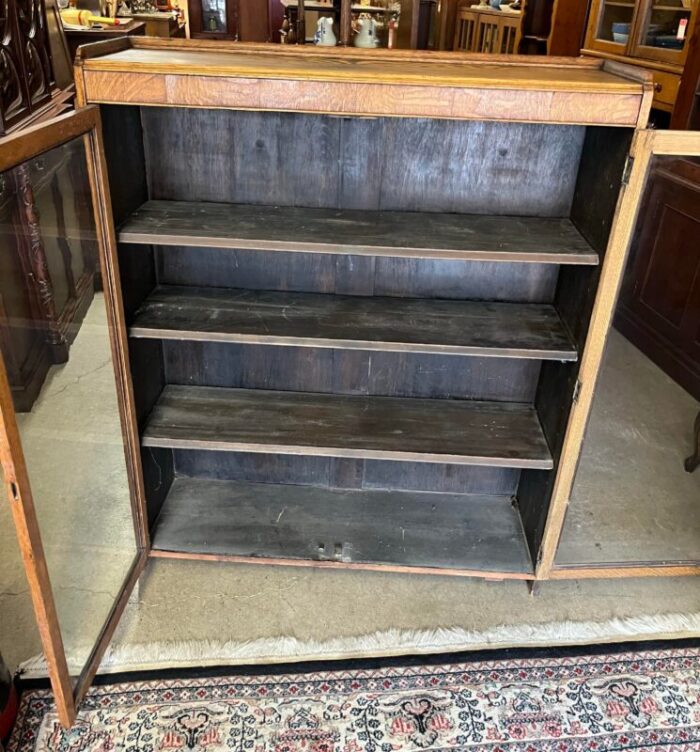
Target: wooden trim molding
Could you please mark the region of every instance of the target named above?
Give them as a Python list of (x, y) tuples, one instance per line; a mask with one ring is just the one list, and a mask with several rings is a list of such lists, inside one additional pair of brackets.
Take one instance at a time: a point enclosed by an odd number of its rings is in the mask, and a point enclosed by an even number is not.
[(127, 334), (117, 258), (117, 247), (102, 139), (100, 118), (98, 111), (96, 126), (86, 137), (86, 150), (95, 219), (98, 233), (99, 254), (103, 285), (108, 293), (105, 297), (109, 327), (112, 358), (114, 369), (128, 478), (137, 546), (139, 550), (148, 549), (150, 545), (138, 430), (128, 351)]
[(84, 96), (89, 103), (155, 105), (250, 110), (289, 111), (316, 114), (336, 114), (366, 116), (425, 117), (448, 119), (497, 119), (515, 122), (536, 122), (635, 127), (640, 117), (641, 96), (633, 94), (597, 94), (595, 109), (591, 107), (591, 96), (584, 92), (527, 91), (520, 89), (436, 88), (413, 85), (390, 85), (355, 83), (331, 84), (315, 81), (174, 75), (84, 70), (83, 75)]
[(32, 126), (0, 139), (0, 173), (12, 168), (66, 143), (92, 130), (98, 121), (99, 116), (98, 107), (92, 106), (64, 114), (50, 120)]
[(298, 48), (293, 50), (257, 44), (130, 38), (129, 46), (80, 48), (76, 64), (76, 83), (80, 102), (285, 111), (342, 115), (476, 119), (635, 127), (646, 114), (647, 93), (653, 92), (651, 73), (592, 59), (535, 58), (526, 59), (510, 56), (336, 48), (329, 50)]

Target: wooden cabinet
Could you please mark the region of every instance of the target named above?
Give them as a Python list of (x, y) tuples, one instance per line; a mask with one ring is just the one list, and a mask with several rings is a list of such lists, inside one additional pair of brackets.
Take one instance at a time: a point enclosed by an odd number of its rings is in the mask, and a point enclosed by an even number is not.
[(471, 4), (465, 4), (458, 7), (455, 25), (454, 50), (463, 51), (496, 54), (514, 54), (518, 52), (520, 39), (521, 19), (521, 13), (484, 9)]
[(700, 160), (660, 158), (653, 165), (649, 185), (632, 247), (632, 252), (623, 286), (616, 322), (619, 329), (647, 355), (699, 400), (700, 392)]
[(695, 31), (700, 4), (697, 0), (593, 0), (589, 17), (584, 53), (610, 57), (643, 66), (654, 71), (655, 85), (654, 107), (669, 112), (673, 110), (690, 41)]
[(6, 132), (19, 122), (28, 118), (51, 100), (53, 80), (44, 6), (40, 0), (27, 0), (23, 3), (16, 0), (7, 0), (0, 11), (0, 55), (2, 67), (2, 85), (0, 89), (0, 133)]

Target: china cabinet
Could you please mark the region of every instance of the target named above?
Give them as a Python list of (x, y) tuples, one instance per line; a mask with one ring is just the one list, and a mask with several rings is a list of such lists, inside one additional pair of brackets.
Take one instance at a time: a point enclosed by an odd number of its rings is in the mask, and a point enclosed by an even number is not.
[[(99, 424), (71, 438), (80, 472), (69, 472), (55, 454), (66, 447), (22, 432), (0, 360), (0, 456), (61, 720), (71, 725), (137, 580), (152, 558), (345, 569), (510, 579), (533, 583), (556, 578), (694, 574), (699, 562), (560, 567), (555, 558), (625, 259), (650, 165), (657, 154), (700, 155), (699, 135), (645, 131), (652, 94), (651, 76), (632, 67), (594, 59), (454, 58), (454, 54), (214, 43), (132, 37), (79, 49), (76, 70), (79, 110), (51, 124), (0, 142), (0, 171), (85, 138), (94, 234), (99, 244), (106, 362), (113, 362), (108, 397), (99, 394)], [(60, 573), (52, 559), (54, 529), (40, 513), (56, 489), (34, 469), (49, 456), (62, 484), (79, 481), (91, 512), (74, 516), (81, 537), (63, 553), (94, 542), (80, 527), (98, 517), (106, 551), (119, 539), (120, 584), (99, 588), (118, 594), (74, 678), (65, 657)], [(97, 560), (70, 571), (102, 576), (106, 566)], [(89, 449), (106, 431), (109, 449)], [(106, 476), (98, 462), (117, 463)]]
[(694, 31), (700, 4), (697, 0), (593, 0), (589, 17), (584, 53), (618, 60), (645, 67), (653, 71), (655, 92), (653, 106), (671, 113), (674, 107), (689, 43)]

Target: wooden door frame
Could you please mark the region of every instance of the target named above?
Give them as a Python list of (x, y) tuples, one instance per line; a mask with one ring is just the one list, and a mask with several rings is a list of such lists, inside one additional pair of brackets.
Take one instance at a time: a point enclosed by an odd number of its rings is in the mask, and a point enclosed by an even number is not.
[(7, 137), (0, 139), (0, 172), (4, 172), (77, 138), (84, 140), (102, 275), (108, 324), (128, 478), (135, 536), (135, 552), (133, 561), (74, 688), (71, 681), (52, 588), (4, 361), (0, 356), (0, 458), (8, 498), (11, 508), (60, 722), (67, 728), (74, 723), (78, 704), (84, 696), (95, 674), (134, 586), (145, 566), (150, 548), (140, 454), (140, 446), (128, 356), (127, 337), (120, 289), (115, 236), (102, 140), (99, 107), (92, 105), (57, 117)]
[(618, 202), (615, 221), (611, 230), (587, 338), (581, 357), (578, 396), (572, 407), (566, 430), (560, 465), (557, 473), (535, 573), (535, 580), (655, 576), (700, 575), (700, 562), (613, 562), (600, 566), (556, 566), (556, 555), (575, 478), (610, 326), (617, 302), (630, 245), (641, 203), (641, 198), (647, 184), (653, 158), (659, 156), (700, 156), (700, 131), (671, 131), (639, 130), (635, 135), (630, 154), (633, 161), (627, 184), (623, 186)]

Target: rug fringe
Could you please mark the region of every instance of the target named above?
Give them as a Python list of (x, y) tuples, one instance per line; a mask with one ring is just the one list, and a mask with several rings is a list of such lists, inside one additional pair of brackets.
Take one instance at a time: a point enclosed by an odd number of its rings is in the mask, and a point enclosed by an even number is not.
[[(537, 625), (502, 626), (482, 631), (472, 631), (457, 627), (428, 630), (389, 630), (372, 634), (332, 639), (324, 642), (304, 641), (288, 636), (242, 641), (197, 640), (193, 641), (157, 641), (140, 644), (116, 643), (109, 646), (99, 669), (100, 674), (175, 668), (330, 660), (418, 655), (500, 648), (588, 645), (626, 641), (677, 639), (700, 636), (700, 614), (677, 614), (649, 615), (614, 619), (602, 622), (554, 622)], [(42, 654), (21, 663), (20, 670), (25, 678), (47, 677), (47, 666)], [(68, 655), (70, 673), (77, 674), (83, 667), (76, 664), (74, 655)], [(72, 651), (80, 655), (88, 654), (89, 649)]]

